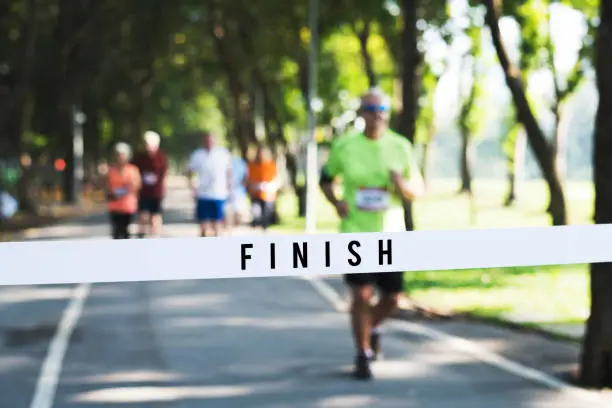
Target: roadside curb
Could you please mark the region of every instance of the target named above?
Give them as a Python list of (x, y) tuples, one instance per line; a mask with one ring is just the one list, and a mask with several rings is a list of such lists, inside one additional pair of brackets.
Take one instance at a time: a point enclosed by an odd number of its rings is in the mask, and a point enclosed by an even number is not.
[(581, 336), (577, 336), (532, 325), (497, 317), (488, 317), (469, 312), (449, 312), (436, 309), (436, 308), (419, 303), (407, 297), (402, 297), (399, 307), (400, 309), (396, 317), (403, 320), (413, 319), (415, 315), (432, 320), (445, 321), (468, 321), (487, 324), (523, 332), (536, 334), (553, 340), (557, 340), (574, 343), (579, 343), (583, 340)]
[(25, 228), (0, 232), (0, 243), (5, 242), (13, 242), (26, 239), (30, 235), (36, 232), (37, 230), (56, 226), (64, 223), (76, 221), (103, 214), (107, 208), (103, 205), (97, 204), (99, 205), (93, 205), (69, 215), (52, 216), (44, 222), (27, 226)]

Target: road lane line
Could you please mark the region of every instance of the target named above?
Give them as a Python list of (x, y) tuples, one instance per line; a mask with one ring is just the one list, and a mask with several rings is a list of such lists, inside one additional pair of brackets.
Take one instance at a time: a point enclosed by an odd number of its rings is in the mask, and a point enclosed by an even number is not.
[(56, 332), (50, 344), (39, 375), (30, 408), (51, 408), (53, 404), (62, 367), (63, 362), (71, 336), (81, 315), (85, 301), (89, 294), (91, 289), (91, 284), (80, 284), (75, 289), (72, 297), (62, 316)]
[[(566, 394), (570, 394), (592, 403), (603, 403), (603, 398), (597, 393), (573, 386), (550, 375), (538, 370), (508, 359), (498, 354), (487, 351), (482, 347), (464, 338), (452, 335), (422, 324), (394, 319), (387, 321), (389, 325), (406, 332), (422, 336), (434, 340), (445, 342), (453, 349), (469, 355), (482, 362), (506, 372)], [(348, 304), (332, 286), (315, 277), (303, 277), (302, 279), (310, 282), (314, 289), (339, 312), (347, 312)]]

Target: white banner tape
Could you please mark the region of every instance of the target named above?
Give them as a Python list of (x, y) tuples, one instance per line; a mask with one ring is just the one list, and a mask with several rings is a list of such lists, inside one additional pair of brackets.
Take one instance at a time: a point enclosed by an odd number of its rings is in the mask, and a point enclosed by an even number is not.
[(15, 285), (115, 282), (286, 276), (312, 276), (333, 274), (402, 271), (415, 271), (612, 262), (612, 225), (584, 225), (580, 226), (409, 232), (295, 235), (263, 235), (210, 238), (172, 238), (135, 240), (75, 240), (1, 243), (0, 248), (0, 285)]

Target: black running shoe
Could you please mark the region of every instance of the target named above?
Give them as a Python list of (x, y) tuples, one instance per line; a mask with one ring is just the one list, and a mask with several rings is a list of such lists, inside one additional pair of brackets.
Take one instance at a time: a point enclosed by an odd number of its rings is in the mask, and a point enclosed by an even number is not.
[(372, 379), (373, 375), (370, 366), (370, 359), (364, 354), (359, 354), (356, 359), (355, 364), (354, 375), (357, 379), (362, 380), (368, 380)]
[(375, 361), (382, 357), (381, 348), (380, 338), (380, 334), (378, 333), (373, 332), (370, 336), (370, 346), (373, 352), (372, 361)]

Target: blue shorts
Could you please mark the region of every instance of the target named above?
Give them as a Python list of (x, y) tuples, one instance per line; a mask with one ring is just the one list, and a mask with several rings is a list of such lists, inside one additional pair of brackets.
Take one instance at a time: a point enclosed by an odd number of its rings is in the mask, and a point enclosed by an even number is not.
[(224, 210), (225, 200), (207, 199), (197, 199), (196, 206), (196, 217), (197, 221), (201, 222), (208, 221), (214, 222), (223, 221), (224, 217)]

